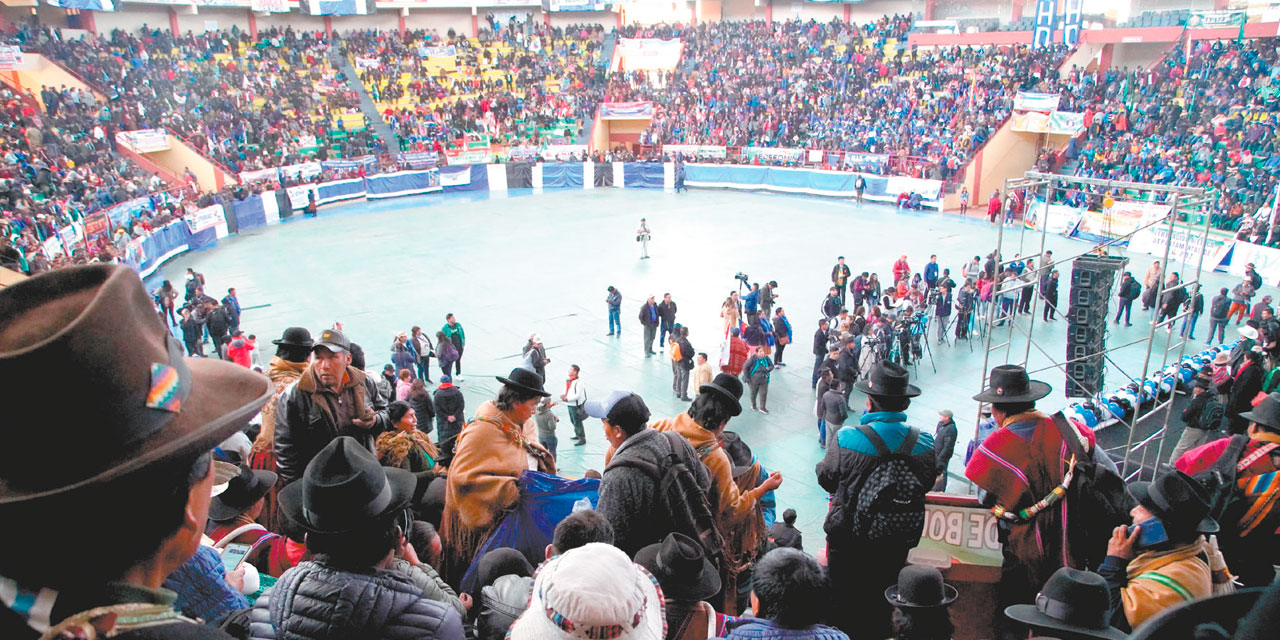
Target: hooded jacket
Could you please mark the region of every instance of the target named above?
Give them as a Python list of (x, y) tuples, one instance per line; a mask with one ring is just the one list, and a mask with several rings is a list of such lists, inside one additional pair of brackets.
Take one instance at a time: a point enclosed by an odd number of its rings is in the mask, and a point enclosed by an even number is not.
[(426, 599), (411, 579), (399, 573), (374, 569), (356, 572), (340, 570), (327, 564), (325, 556), (319, 556), (316, 560), (305, 562), (283, 574), (276, 585), (259, 599), (250, 613), (250, 639), (255, 640), (274, 640), (281, 638), (316, 640), (358, 637), (367, 639), (402, 640), (464, 640), (460, 614), (448, 605)]

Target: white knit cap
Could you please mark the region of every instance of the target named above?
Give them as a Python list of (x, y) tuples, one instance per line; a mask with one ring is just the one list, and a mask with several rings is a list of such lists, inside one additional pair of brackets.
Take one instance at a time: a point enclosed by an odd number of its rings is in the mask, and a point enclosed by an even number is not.
[(537, 570), (529, 607), (514, 623), (508, 635), (509, 640), (662, 640), (667, 633), (662, 594), (657, 582), (642, 566), (633, 563), (622, 551), (608, 544), (590, 543), (548, 560)]

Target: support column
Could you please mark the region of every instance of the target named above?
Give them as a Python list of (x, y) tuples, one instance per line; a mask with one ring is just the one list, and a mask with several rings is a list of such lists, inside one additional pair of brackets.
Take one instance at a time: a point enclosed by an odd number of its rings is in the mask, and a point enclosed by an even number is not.
[(690, 5), (690, 17), (691, 15), (690, 24), (692, 26), (696, 26), (698, 23), (699, 17), (698, 15), (702, 0), (695, 0), (695, 2)]
[(406, 24), (406, 14), (408, 9), (407, 7), (399, 10), (398, 15), (398, 27), (399, 33), (402, 39), (405, 37), (407, 29)]
[(251, 38), (256, 40), (258, 31), (257, 28), (257, 15), (251, 10), (249, 10), (247, 15), (248, 31)]
[(843, 20), (847, 23), (851, 21), (851, 5), (847, 3), (843, 3)]
[(471, 7), (471, 37), (478, 38), (479, 32), (478, 14), (475, 6)]
[(81, 10), (79, 14), (81, 28), (95, 35), (97, 35), (96, 23), (94, 17), (95, 12), (92, 10)]
[[(937, 4), (937, 0), (926, 0), (924, 10), (924, 20), (934, 20), (935, 13)], [(1014, 0), (1014, 4), (1017, 4), (1018, 0)]]
[(550, 12), (544, 11), (542, 13), (544, 24), (549, 27), (551, 24), (551, 16)]
[(176, 38), (181, 34), (178, 17), (175, 7), (171, 6), (168, 9), (168, 15), (171, 34)]
[(327, 15), (323, 17), (323, 23), (327, 39), (332, 39), (333, 33), (332, 16)]
[(1229, 0), (1215, 0), (1214, 5), (1214, 10), (1224, 10), (1228, 9), (1229, 5)]
[(1111, 68), (1114, 54), (1114, 43), (1108, 43), (1103, 46), (1100, 52), (1098, 65), (1099, 71), (1105, 71)]
[(772, 23), (772, 4), (771, 0), (765, 0), (765, 23), (771, 25)]
[(1012, 7), (1011, 21), (1016, 21), (1021, 19), (1023, 13), (1025, 0), (1014, 0)]

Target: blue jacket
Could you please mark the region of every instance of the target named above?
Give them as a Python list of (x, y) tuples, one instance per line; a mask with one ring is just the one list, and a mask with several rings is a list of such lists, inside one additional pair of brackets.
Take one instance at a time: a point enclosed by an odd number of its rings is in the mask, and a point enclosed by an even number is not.
[(224, 567), (219, 553), (211, 547), (201, 545), (193, 556), (165, 579), (163, 586), (177, 594), (175, 605), (186, 617), (212, 622), (233, 611), (250, 608), (251, 604), (247, 598), (227, 584)]
[(939, 266), (935, 263), (931, 262), (926, 264), (924, 270), (923, 279), (931, 286), (938, 281), (939, 273)]
[(760, 293), (758, 289), (757, 290), (753, 290), (741, 298), (746, 312), (753, 313), (757, 312)]
[(805, 629), (787, 629), (779, 626), (770, 620), (757, 618), (740, 618), (728, 623), (728, 630), (724, 637), (728, 640), (848, 640), (848, 636), (840, 630), (823, 625), (815, 625)]
[(391, 351), (391, 361), (395, 368), (397, 376), (401, 369), (407, 369), (411, 372), (417, 372), (416, 367), (420, 359), (412, 342), (406, 342), (403, 349), (396, 349), (394, 344)]

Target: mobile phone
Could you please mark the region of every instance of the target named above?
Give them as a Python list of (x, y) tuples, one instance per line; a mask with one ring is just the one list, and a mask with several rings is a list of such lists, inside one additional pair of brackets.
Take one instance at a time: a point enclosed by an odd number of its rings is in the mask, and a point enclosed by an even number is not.
[(1158, 519), (1153, 518), (1128, 527), (1128, 532), (1131, 536), (1135, 527), (1141, 527), (1141, 533), (1136, 543), (1138, 547), (1147, 548), (1170, 541), (1162, 521)]
[(221, 555), (222, 562), (226, 571), (229, 572), (233, 571), (240, 566), (251, 549), (251, 545), (236, 543), (232, 543), (222, 550)]

